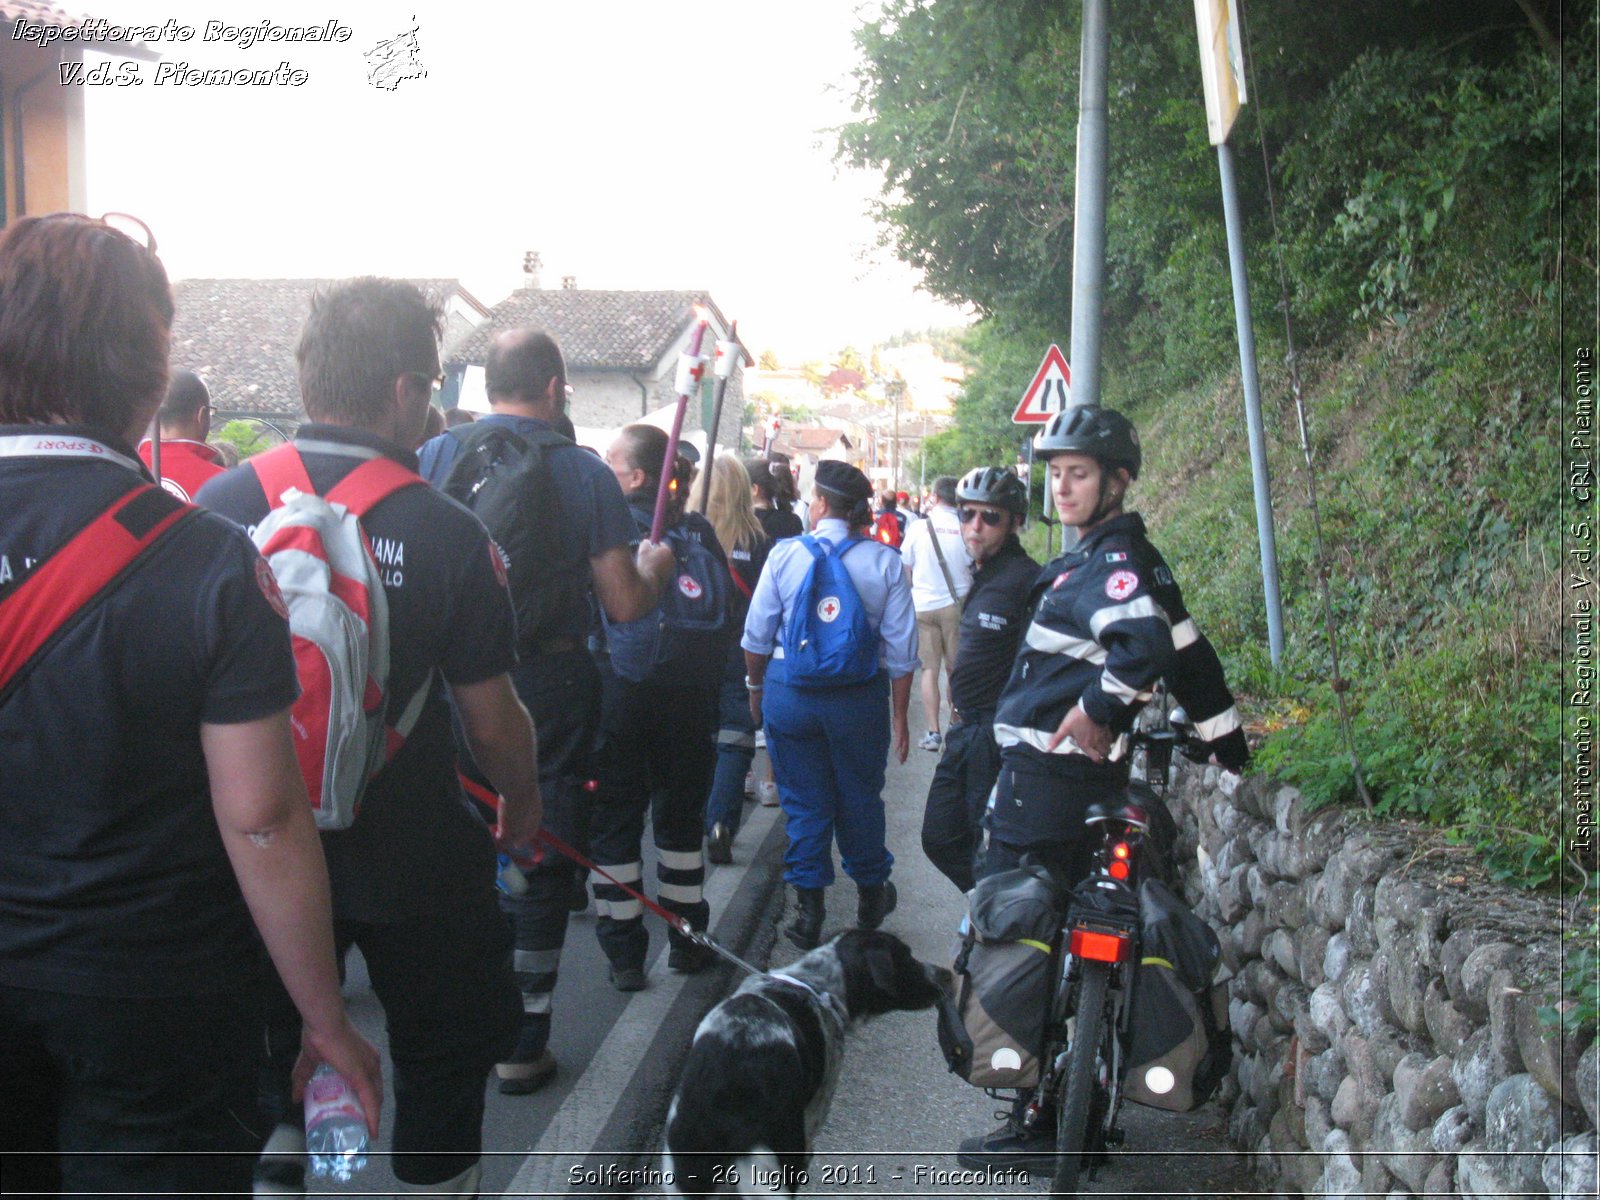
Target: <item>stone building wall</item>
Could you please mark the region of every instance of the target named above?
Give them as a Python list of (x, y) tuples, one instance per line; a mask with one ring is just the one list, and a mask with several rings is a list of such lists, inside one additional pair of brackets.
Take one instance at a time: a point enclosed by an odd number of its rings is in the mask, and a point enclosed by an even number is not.
[(1370, 821), (1344, 810), (1310, 814), (1299, 792), (1257, 775), (1240, 780), (1212, 768), (1184, 770), (1170, 800), (1190, 851), (1186, 898), (1219, 932), (1231, 978), (1229, 1016), (1236, 1043), (1233, 1073), (1219, 1090), (1234, 1144), (1251, 1154), (1261, 1184), (1284, 1196), (1596, 1196), (1596, 1062), (1600, 1044), (1565, 1036), (1539, 1015), (1558, 996), (1560, 913), (1556, 902), (1488, 884), (1474, 872), (1470, 858), (1407, 826)]

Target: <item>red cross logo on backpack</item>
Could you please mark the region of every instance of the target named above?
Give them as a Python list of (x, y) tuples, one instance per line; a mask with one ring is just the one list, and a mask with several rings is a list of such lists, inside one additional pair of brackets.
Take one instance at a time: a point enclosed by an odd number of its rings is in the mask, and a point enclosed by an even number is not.
[(824, 623), (831, 623), (840, 616), (841, 606), (837, 597), (829, 596), (824, 598), (817, 604), (817, 614)]

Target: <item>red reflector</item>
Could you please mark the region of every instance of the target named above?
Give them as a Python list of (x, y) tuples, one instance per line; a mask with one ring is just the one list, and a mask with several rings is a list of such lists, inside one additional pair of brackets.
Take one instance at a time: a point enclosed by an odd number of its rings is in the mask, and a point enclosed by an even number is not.
[(1075, 929), (1071, 931), (1069, 946), (1072, 954), (1080, 958), (1109, 963), (1122, 962), (1128, 955), (1129, 940), (1121, 935), (1096, 932), (1084, 929)]
[(585, 791), (593, 793), (598, 790), (599, 785), (597, 780), (590, 779), (583, 782), (582, 786)]
[(1130, 873), (1130, 868), (1127, 862), (1119, 860), (1114, 860), (1109, 864), (1108, 869), (1110, 875), (1115, 879), (1119, 881), (1126, 881)]

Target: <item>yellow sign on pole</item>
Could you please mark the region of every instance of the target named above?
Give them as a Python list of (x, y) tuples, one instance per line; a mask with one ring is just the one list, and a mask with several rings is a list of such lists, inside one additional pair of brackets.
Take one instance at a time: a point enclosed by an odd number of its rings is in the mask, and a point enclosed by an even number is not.
[(1209, 140), (1214, 146), (1226, 142), (1240, 108), (1247, 100), (1238, 10), (1240, 0), (1194, 0), (1208, 125)]

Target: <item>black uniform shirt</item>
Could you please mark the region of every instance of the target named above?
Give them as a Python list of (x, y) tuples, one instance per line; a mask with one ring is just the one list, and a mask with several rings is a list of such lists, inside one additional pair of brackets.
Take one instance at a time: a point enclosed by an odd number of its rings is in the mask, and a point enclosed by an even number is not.
[[(0, 983), (67, 993), (119, 997), (174, 996), (242, 986), (253, 977), (255, 954), (250, 921), (214, 816), (200, 734), (201, 725), (255, 721), (286, 709), (298, 694), (286, 621), (266, 564), (238, 530), (217, 516), (187, 517), (41, 659), (0, 710)], [(91, 521), (147, 476), (121, 438), (86, 427), (51, 426), (60, 439), (94, 439), (123, 460), (0, 456), (0, 598)], [(0, 438), (39, 435), (41, 426), (0, 427)]]
[[(336, 917), (384, 922), (427, 909), (440, 891), (493, 883), (493, 848), (485, 825), (468, 809), (455, 776), (455, 752), (448, 708), (441, 682), (468, 686), (507, 672), (515, 665), (514, 617), (497, 549), (473, 513), (420, 481), (384, 499), (362, 520), (384, 579), (390, 619), (390, 725), (432, 671), (431, 692), (421, 717), (399, 753), (368, 785), (357, 820), (348, 830), (323, 833)], [(415, 470), (416, 456), (375, 436), (348, 428), (305, 424), (296, 436), (310, 479), (320, 494), (329, 490), (361, 461), (343, 454), (316, 452), (316, 443), (374, 449)], [(250, 529), (270, 511), (257, 475), (246, 463), (205, 485), (197, 500)]]
[(957, 655), (950, 674), (951, 705), (967, 719), (990, 719), (1012, 668), (1019, 643), (1027, 623), (1030, 591), (1041, 569), (1013, 535), (995, 557), (975, 567), (971, 588), (963, 601)]
[(1248, 756), (1242, 728), (1216, 652), (1188, 612), (1169, 567), (1147, 539), (1141, 516), (1126, 512), (1094, 528), (1075, 546), (1047, 564), (1034, 585), (1031, 617), (995, 718), (996, 737), (1002, 747), (1027, 755), (1073, 757), (1084, 766), (1092, 765), (1069, 737), (1052, 752), (1044, 749), (1071, 707), (1080, 704), (1090, 718), (1118, 735), (1111, 758), (1119, 758), (1126, 732), (1162, 677), (1195, 723), (1197, 732), (1224, 765), (1237, 768)]

